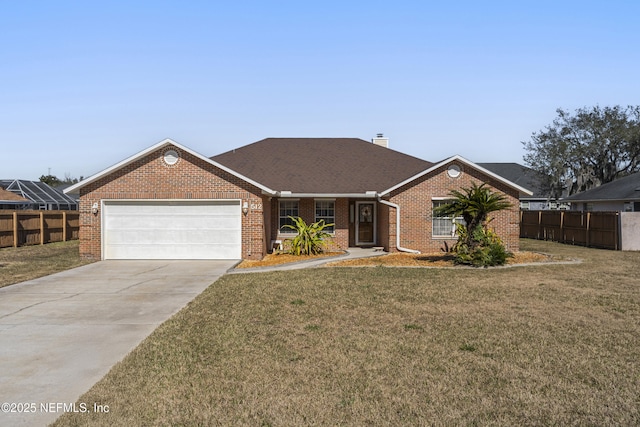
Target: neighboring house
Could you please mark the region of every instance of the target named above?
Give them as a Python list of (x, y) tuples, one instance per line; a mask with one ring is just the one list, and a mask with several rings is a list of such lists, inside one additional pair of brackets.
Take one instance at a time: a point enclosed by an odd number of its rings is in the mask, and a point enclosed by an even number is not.
[(76, 205), (76, 209), (79, 202), (79, 197), (78, 193), (73, 193), (67, 194), (66, 195), (65, 190), (73, 185), (74, 184), (70, 184), (64, 183), (65, 184), (60, 184), (55, 186), (54, 188), (60, 193), (61, 193), (72, 200)]
[(597, 187), (562, 199), (563, 202), (571, 203), (572, 210), (591, 211), (608, 211), (631, 212), (640, 212), (640, 172), (621, 178), (615, 180)]
[(569, 209), (569, 205), (552, 198), (548, 191), (544, 190), (544, 175), (528, 167), (515, 163), (476, 163), (480, 166), (516, 184), (533, 191), (532, 195), (525, 194), (520, 197), (520, 209), (525, 210), (546, 210)]
[(323, 219), (332, 225), (333, 244), (338, 248), (379, 246), (388, 251), (411, 251), (434, 252), (455, 242), (451, 218), (432, 218), (433, 207), (448, 201), (450, 191), (483, 182), (502, 194), (514, 205), (512, 209), (495, 213), (491, 224), (510, 250), (518, 250), (519, 222), (518, 197), (530, 191), (459, 156), (455, 156), (435, 164), (386, 148), (388, 141), (380, 135), (373, 143), (354, 138), (270, 138), (209, 158), (169, 139), (160, 142), (68, 188), (67, 193), (80, 191), (80, 250), (82, 256), (98, 259), (241, 259), (260, 259), (292, 234), (281, 226), (289, 223), (289, 216), (300, 216), (308, 223)]
[(23, 209), (25, 205), (29, 205), (30, 201), (9, 191), (5, 190), (0, 186), (0, 210), (16, 210)]
[(0, 186), (6, 190), (27, 200), (27, 204), (21, 205), (20, 209), (47, 210), (78, 210), (78, 201), (43, 182), (38, 181), (18, 180), (0, 180)]

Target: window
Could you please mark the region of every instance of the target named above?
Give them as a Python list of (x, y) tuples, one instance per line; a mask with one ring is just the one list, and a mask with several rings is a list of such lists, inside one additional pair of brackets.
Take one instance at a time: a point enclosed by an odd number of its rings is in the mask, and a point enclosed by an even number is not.
[[(454, 218), (447, 216), (433, 216), (432, 221), (432, 237), (452, 237), (456, 236), (456, 223), (464, 224), (464, 221), (462, 217), (458, 217)], [(434, 200), (432, 203), (434, 209), (439, 206), (449, 203), (449, 200)]]
[(281, 233), (296, 234), (295, 230), (293, 230), (287, 227), (283, 228), (284, 225), (294, 225), (294, 223), (289, 216), (294, 217), (299, 217), (299, 204), (298, 200), (280, 200), (279, 205), (279, 229)]
[[(315, 222), (322, 220), (324, 220), (325, 224), (335, 224), (335, 201), (331, 200), (315, 200)], [(324, 230), (330, 233), (333, 233), (335, 229), (335, 225), (327, 227)]]

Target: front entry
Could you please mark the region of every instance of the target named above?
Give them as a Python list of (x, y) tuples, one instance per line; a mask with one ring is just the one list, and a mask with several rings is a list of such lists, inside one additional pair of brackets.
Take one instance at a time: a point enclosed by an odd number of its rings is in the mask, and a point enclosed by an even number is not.
[(356, 245), (375, 245), (376, 241), (376, 230), (375, 226), (376, 220), (376, 206), (375, 202), (356, 202)]

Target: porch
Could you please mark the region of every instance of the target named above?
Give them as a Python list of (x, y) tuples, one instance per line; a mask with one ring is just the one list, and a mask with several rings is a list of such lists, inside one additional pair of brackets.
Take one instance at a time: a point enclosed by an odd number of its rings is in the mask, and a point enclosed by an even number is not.
[(328, 250), (346, 250), (350, 248), (366, 248), (381, 247), (384, 251), (389, 249), (389, 208), (373, 199), (341, 198), (273, 198), (270, 202), (270, 221), (265, 221), (269, 226), (266, 232), (267, 240), (270, 244), (267, 252), (272, 252), (275, 245), (283, 244), (286, 240), (294, 237), (297, 232), (285, 226), (294, 224), (289, 217), (300, 217), (308, 224), (323, 220), (328, 224), (335, 224), (325, 229), (332, 235), (332, 241)]

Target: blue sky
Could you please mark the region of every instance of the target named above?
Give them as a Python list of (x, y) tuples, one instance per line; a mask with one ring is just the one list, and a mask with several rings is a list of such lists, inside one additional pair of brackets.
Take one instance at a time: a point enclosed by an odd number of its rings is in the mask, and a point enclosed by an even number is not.
[(475, 162), (521, 162), (524, 152), (520, 143), (552, 122), (559, 106), (572, 111), (583, 106), (638, 105), (640, 98), (640, 26), (640, 1), (510, 1), (490, 2), (374, 1), (136, 1), (0, 1), (0, 124), (4, 161), (0, 169), (0, 178), (36, 179), (49, 172), (60, 177), (87, 177), (168, 137), (208, 157), (268, 137), (358, 137), (368, 141), (380, 131), (390, 138), (390, 148), (434, 162), (458, 153)]

